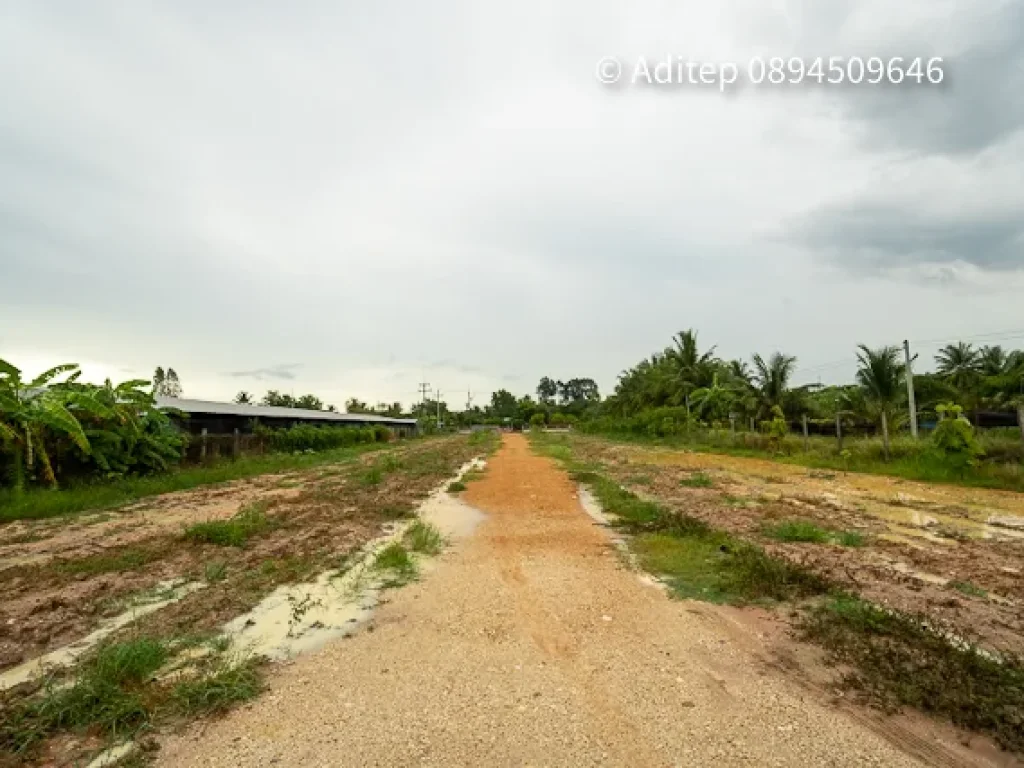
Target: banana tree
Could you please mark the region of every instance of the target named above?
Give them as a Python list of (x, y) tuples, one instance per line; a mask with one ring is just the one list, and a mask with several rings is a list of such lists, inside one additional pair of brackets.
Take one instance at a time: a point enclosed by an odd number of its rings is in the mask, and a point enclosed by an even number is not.
[(32, 473), (38, 460), (43, 482), (56, 489), (57, 483), (46, 447), (46, 434), (65, 435), (84, 452), (88, 453), (91, 447), (80, 423), (65, 406), (58, 391), (48, 386), (51, 381), (64, 374), (71, 373), (72, 379), (77, 378), (78, 365), (70, 364), (55, 366), (28, 382), (23, 380), (19, 369), (0, 358), (0, 443), (12, 450), (14, 461), (14, 486), (17, 493), (24, 489), (25, 469)]

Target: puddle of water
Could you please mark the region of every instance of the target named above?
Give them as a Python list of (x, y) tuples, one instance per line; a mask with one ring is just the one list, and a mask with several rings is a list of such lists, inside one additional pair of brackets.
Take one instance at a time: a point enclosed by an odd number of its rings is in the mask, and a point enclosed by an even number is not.
[(136, 603), (127, 611), (104, 622), (97, 630), (75, 642), (12, 668), (0, 674), (0, 691), (9, 689), (36, 678), (52, 670), (72, 666), (78, 659), (120, 628), (147, 614), (152, 613), (178, 601), (206, 585), (198, 582), (182, 583), (179, 580), (159, 583), (151, 594), (151, 601)]
[[(928, 539), (932, 541), (943, 540), (932, 531), (946, 529), (969, 538), (982, 539), (1024, 539), (1024, 519), (1010, 516), (1002, 517), (987, 515), (984, 521), (969, 517), (954, 516), (935, 510), (924, 511), (908, 507), (866, 502), (863, 506), (863, 513), (886, 522), (894, 533)], [(966, 510), (968, 514), (977, 514), (971, 510)]]
[(944, 586), (949, 583), (950, 579), (926, 572), (920, 571), (905, 563), (897, 561), (890, 564), (890, 567), (897, 572), (911, 577), (919, 581), (940, 586)]
[(86, 768), (103, 768), (114, 765), (120, 760), (132, 753), (136, 747), (134, 740), (115, 746), (103, 751), (92, 760), (88, 764)]
[[(368, 543), (356, 556), (356, 563), (342, 574), (332, 571), (323, 573), (313, 582), (280, 586), (249, 613), (235, 618), (223, 627), (235, 653), (261, 655), (278, 662), (318, 649), (328, 642), (350, 635), (369, 620), (380, 600), (384, 580), (372, 569), (376, 555), (389, 544), (400, 539), (412, 521), (390, 525), (385, 534)], [(484, 518), (484, 514), (445, 491), (450, 483), (460, 479), (471, 470), (484, 468), (486, 462), (478, 458), (463, 465), (454, 477), (446, 481), (423, 502), (417, 511), (417, 517), (434, 525), (447, 537), (468, 536)]]
[[(443, 535), (459, 538), (471, 535), (475, 529), (486, 517), (482, 512), (464, 502), (460, 499), (443, 491), (432, 493), (418, 510), (419, 517), (438, 528)], [(456, 478), (460, 478), (472, 470), (481, 470), (487, 465), (483, 459), (477, 458), (460, 468)]]

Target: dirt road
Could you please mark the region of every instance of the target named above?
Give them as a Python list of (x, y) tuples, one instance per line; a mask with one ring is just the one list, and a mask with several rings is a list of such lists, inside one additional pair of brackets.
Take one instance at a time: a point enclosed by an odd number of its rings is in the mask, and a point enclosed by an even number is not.
[(671, 599), (624, 567), (608, 536), (579, 506), (573, 484), (551, 461), (533, 455), (522, 436), (509, 436), (490, 464), (485, 478), (471, 485), (464, 498), (488, 515), (472, 535), (455, 543), (420, 582), (392, 593), (392, 601), (379, 610), (372, 628), (276, 671), (269, 692), (250, 706), (166, 741), (157, 765), (176, 766), (555, 765), (667, 766), (672, 765), (918, 765), (862, 724), (816, 701), (763, 662), (752, 643), (719, 612)]

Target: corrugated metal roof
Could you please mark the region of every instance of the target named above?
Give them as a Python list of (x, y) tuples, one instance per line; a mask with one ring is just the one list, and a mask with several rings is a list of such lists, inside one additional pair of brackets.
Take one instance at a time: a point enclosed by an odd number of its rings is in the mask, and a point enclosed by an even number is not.
[(240, 404), (167, 397), (158, 395), (155, 399), (158, 407), (176, 409), (188, 414), (206, 414), (274, 418), (284, 418), (342, 423), (371, 423), (413, 426), (418, 422), (414, 419), (405, 419), (388, 417), (371, 414), (352, 414), (293, 408)]

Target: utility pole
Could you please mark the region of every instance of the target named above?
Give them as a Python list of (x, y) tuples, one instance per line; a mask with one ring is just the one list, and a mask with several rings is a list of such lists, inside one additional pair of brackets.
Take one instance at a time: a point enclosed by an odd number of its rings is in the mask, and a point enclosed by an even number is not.
[(425, 405), (426, 397), (429, 393), (431, 388), (429, 383), (425, 382), (419, 383), (418, 389), (421, 395), (421, 413), (425, 413)]
[(441, 401), (442, 393), (439, 389), (436, 393), (437, 422), (438, 428), (440, 429), (442, 425), (441, 418)]
[(472, 404), (473, 397), (470, 390), (468, 388), (467, 391), (466, 412), (470, 411)]
[(916, 408), (915, 392), (914, 388), (912, 366), (912, 359), (910, 353), (909, 341), (905, 339), (904, 344), (906, 375), (906, 379), (908, 391), (908, 403), (912, 436), (918, 439), (918, 426)]

